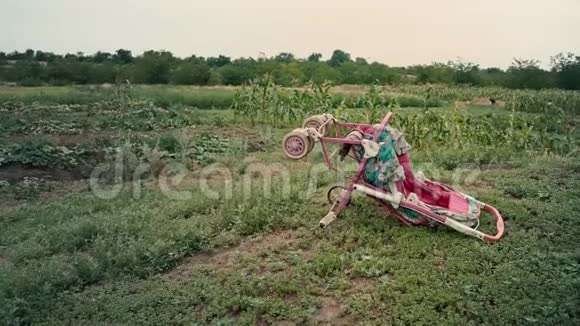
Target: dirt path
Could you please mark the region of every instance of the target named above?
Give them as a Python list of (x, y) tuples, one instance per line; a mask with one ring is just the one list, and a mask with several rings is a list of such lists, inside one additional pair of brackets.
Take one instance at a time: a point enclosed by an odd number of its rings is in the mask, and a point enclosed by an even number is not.
[[(183, 282), (194, 276), (196, 272), (215, 271), (230, 273), (241, 273), (245, 275), (253, 275), (258, 277), (268, 274), (275, 274), (282, 273), (289, 277), (293, 275), (292, 267), (287, 260), (290, 256), (298, 256), (309, 261), (321, 254), (318, 242), (314, 241), (312, 236), (303, 232), (294, 230), (283, 230), (250, 237), (244, 240), (236, 246), (231, 247), (217, 248), (208, 252), (200, 253), (184, 259), (182, 263), (166, 273), (166, 277)], [(318, 298), (318, 308), (309, 319), (309, 323), (324, 325), (352, 325), (357, 321), (349, 314), (347, 306), (336, 297), (329, 295), (323, 295)], [(373, 280), (364, 278), (354, 278), (347, 293), (356, 293), (367, 292), (374, 284)], [(293, 294), (283, 299), (289, 304), (296, 303), (300, 299)], [(278, 325), (297, 325), (292, 321), (282, 320)], [(269, 325), (263, 320), (258, 317), (257, 325)]]
[(243, 271), (248, 273), (260, 275), (266, 273), (276, 273), (283, 272), (285, 266), (278, 264), (272, 264), (276, 262), (284, 261), (284, 257), (291, 253), (302, 256), (307, 259), (312, 258), (316, 253), (316, 248), (309, 246), (305, 239), (299, 232), (290, 230), (279, 231), (264, 235), (260, 235), (248, 238), (244, 240), (238, 245), (234, 247), (222, 248), (218, 248), (211, 251), (195, 255), (187, 258), (179, 265), (172, 270), (168, 272), (169, 277), (186, 278), (190, 276), (194, 271), (205, 270), (222, 271), (226, 272)]

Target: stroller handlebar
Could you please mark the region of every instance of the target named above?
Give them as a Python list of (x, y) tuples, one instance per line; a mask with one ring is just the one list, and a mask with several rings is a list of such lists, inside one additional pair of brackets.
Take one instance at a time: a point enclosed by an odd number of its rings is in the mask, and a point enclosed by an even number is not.
[(503, 219), (497, 210), (493, 207), (487, 204), (483, 204), (483, 209), (485, 210), (494, 216), (496, 220), (496, 235), (490, 235), (461, 223), (449, 217), (440, 215), (433, 212), (432, 211), (407, 200), (402, 200), (400, 204), (404, 207), (414, 210), (436, 221), (467, 235), (475, 237), (482, 240), (490, 242), (497, 241), (503, 236), (504, 230), (504, 224)]
[[(388, 112), (385, 116), (381, 123), (379, 128), (378, 131), (384, 130), (384, 129), (386, 126), (390, 121), (392, 117), (392, 112)], [(381, 132), (376, 132), (373, 138), (373, 142), (377, 142), (381, 134)]]
[(500, 239), (503, 235), (504, 231), (504, 222), (502, 217), (498, 210), (494, 208), (494, 207), (487, 204), (485, 204), (483, 208), (488, 212), (494, 216), (496, 220), (496, 233), (494, 236), (488, 235), (486, 234), (483, 239), (483, 240), (490, 241), (496, 241)]

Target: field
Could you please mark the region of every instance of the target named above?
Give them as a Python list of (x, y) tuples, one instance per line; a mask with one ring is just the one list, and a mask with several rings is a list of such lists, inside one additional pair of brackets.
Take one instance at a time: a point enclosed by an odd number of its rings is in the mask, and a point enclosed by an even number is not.
[[(421, 86), (379, 87), (334, 87), (319, 85), (293, 89), (281, 88), (266, 79), (243, 88), (166, 86), (0, 87), (0, 323), (5, 324), (282, 324), (401, 324), (512, 325), (545, 324), (572, 325), (580, 323), (580, 171), (577, 125), (580, 121), (580, 93), (568, 91), (518, 91), (493, 88)], [(326, 192), (332, 185), (345, 180), (346, 174), (323, 172), (321, 151), (317, 148), (304, 160), (290, 162), (279, 149), (283, 134), (300, 125), (303, 117), (324, 111), (352, 121), (378, 121), (387, 110), (395, 113), (393, 124), (404, 132), (414, 149), (411, 156), (415, 170), (423, 170), (428, 177), (454, 185), (499, 209), (506, 221), (506, 235), (499, 243), (487, 244), (441, 227), (407, 227), (389, 217), (371, 200), (358, 196), (329, 229), (318, 229), (318, 221), (327, 212)], [(491, 231), (490, 219), (480, 227)], [(496, 105), (489, 105), (490, 96), (498, 100)]]

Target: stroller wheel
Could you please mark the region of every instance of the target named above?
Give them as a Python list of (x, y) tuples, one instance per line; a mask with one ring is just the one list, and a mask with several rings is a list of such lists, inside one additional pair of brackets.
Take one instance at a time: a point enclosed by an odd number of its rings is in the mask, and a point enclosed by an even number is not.
[(313, 138), (309, 136), (308, 139), (309, 143), (309, 147), (308, 152), (309, 154), (313, 149), (315, 145), (315, 142)]
[(323, 115), (315, 115), (305, 119), (302, 124), (303, 128), (314, 128), (318, 130), (323, 136), (327, 136), (328, 134), (328, 124), (323, 126), (322, 125), (326, 122), (327, 118)]
[(310, 140), (307, 132), (303, 129), (298, 128), (287, 134), (284, 138), (282, 144), (283, 149), (284, 153), (288, 158), (293, 159), (300, 159), (304, 157), (309, 153), (312, 148)]
[[(337, 185), (330, 188), (327, 194), (327, 198), (330, 205), (340, 202), (344, 197), (346, 195), (347, 189), (346, 187)], [(351, 201), (351, 197), (349, 196), (347, 203), (347, 205), (349, 205)]]

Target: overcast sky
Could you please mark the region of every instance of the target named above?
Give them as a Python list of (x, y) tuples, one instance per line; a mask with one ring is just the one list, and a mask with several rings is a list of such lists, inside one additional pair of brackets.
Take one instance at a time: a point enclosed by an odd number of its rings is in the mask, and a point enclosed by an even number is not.
[(269, 57), (285, 50), (303, 58), (313, 52), (321, 52), (326, 59), (335, 48), (344, 49), (355, 57), (362, 57), (392, 65), (405, 65), (461, 59), (479, 63), (483, 66), (508, 67), (513, 57), (534, 58), (547, 65), (551, 56), (559, 52), (574, 52), (580, 56), (580, 0), (322, 0), (123, 0), (0, 0), (0, 51), (24, 50), (28, 48), (48, 50), (60, 53), (82, 51), (89, 54), (98, 50), (113, 51), (119, 48), (129, 49), (138, 54), (148, 49), (162, 49), (171, 51), (180, 57), (195, 54), (206, 56), (224, 54), (235, 57), (244, 56), (258, 57), (263, 53)]

